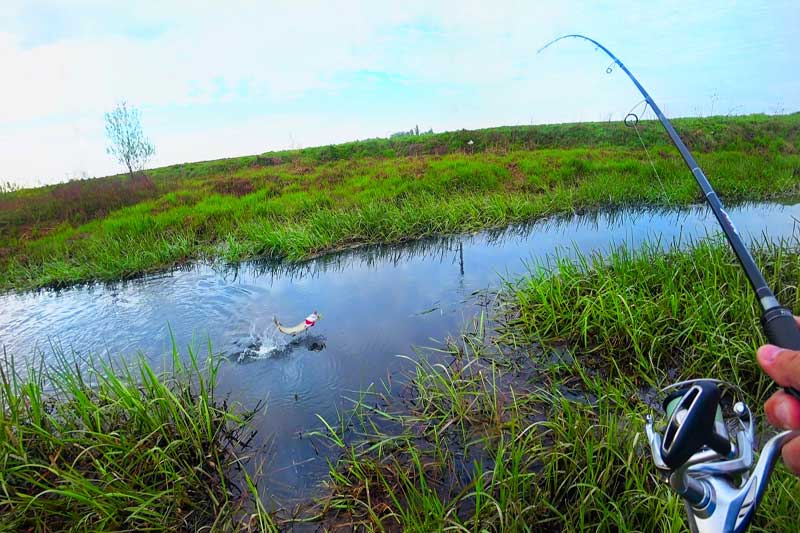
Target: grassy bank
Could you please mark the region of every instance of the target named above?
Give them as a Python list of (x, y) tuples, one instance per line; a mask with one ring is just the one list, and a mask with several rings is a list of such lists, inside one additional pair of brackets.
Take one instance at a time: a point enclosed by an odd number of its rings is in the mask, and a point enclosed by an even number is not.
[(84, 371), (62, 358), (53, 368), (31, 367), (24, 378), (3, 367), (0, 381), (0, 531), (191, 531), (270, 530), (271, 518), (252, 498), (247, 475), (241, 470), (245, 457), (248, 417), (215, 397), (216, 363), (202, 371), (191, 353), (189, 365), (183, 365), (174, 353), (170, 372), (157, 375), (143, 359), (130, 365), (101, 363)]
[[(683, 503), (670, 493), (653, 466), (642, 428), (654, 389), (680, 379), (714, 377), (740, 384), (761, 423), (765, 424), (761, 404), (775, 387), (758, 369), (753, 352), (764, 341), (757, 324), (758, 314), (746, 280), (724, 242), (700, 243), (686, 250), (628, 252), (621, 248), (609, 258), (585, 257), (574, 262), (558, 261), (506, 286), (495, 309), (490, 330), (481, 317), (467, 333), (449, 343), (443, 363), (418, 362), (400, 397), (367, 390), (340, 421), (333, 421), (317, 436), (341, 453), (339, 460), (331, 464), (329, 495), (314, 510), (314, 518), (330, 528), (350, 523), (363, 530), (544, 531), (685, 531)], [(800, 497), (800, 481), (778, 466), (752, 531), (794, 531)], [(783, 301), (798, 310), (797, 282), (800, 277), (800, 250), (795, 242), (761, 246), (755, 256)]]
[[(132, 180), (121, 176), (5, 193), (0, 198), (0, 290), (64, 285), (84, 281), (128, 278), (200, 257), (236, 261), (256, 256), (293, 260), (360, 243), (389, 243), (435, 234), (473, 230), (578, 210), (633, 204), (686, 204), (700, 200), (697, 186), (656, 122), (640, 124), (655, 170), (645, 155), (634, 132), (620, 124), (585, 124), (489, 129), (378, 140), (234, 159), (164, 167)], [(800, 114), (777, 117), (762, 116), (675, 120), (677, 125), (725, 201), (796, 198), (798, 192)]]

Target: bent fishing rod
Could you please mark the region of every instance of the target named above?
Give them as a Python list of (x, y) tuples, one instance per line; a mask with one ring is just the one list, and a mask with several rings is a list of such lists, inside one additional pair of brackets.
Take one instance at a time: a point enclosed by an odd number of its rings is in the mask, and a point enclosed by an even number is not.
[[(647, 416), (645, 428), (655, 467), (669, 475), (670, 488), (683, 499), (691, 530), (698, 533), (713, 532), (744, 532), (752, 520), (768, 484), (769, 478), (784, 445), (800, 435), (800, 431), (782, 431), (765, 442), (754, 465), (754, 451), (756, 440), (754, 417), (744, 401), (742, 391), (736, 387), (718, 380), (700, 379), (673, 384), (660, 391), (664, 419), (657, 424), (652, 415)], [(695, 178), (755, 292), (762, 310), (761, 325), (770, 343), (784, 348), (800, 350), (800, 329), (789, 309), (780, 305), (730, 219), (716, 193), (685, 144), (649, 94), (619, 59), (599, 42), (583, 35), (573, 34), (563, 36), (546, 44), (539, 52), (563, 39), (578, 38), (593, 44), (607, 54), (635, 85), (658, 118)], [(785, 386), (785, 392), (800, 400), (800, 391)]]
[[(721, 227), (736, 257), (743, 269), (755, 293), (762, 310), (761, 323), (764, 333), (771, 344), (787, 349), (800, 350), (800, 329), (790, 309), (781, 305), (769, 286), (724, 208), (721, 201), (693, 156), (672, 125), (649, 94), (635, 77), (615, 55), (596, 40), (579, 34), (568, 34), (553, 40), (544, 45), (537, 53), (564, 39), (577, 38), (591, 43), (608, 55), (613, 61), (630, 79), (642, 95), (646, 103), (653, 111), (664, 128), (700, 187), (708, 204)], [(800, 391), (790, 387), (784, 387), (786, 392), (800, 400)]]

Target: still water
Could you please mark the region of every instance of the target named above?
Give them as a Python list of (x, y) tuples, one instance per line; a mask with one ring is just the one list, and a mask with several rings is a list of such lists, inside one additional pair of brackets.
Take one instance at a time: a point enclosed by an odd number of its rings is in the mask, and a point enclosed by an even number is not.
[[(140, 352), (157, 364), (171, 349), (171, 334), (183, 353), (187, 345), (227, 355), (219, 376), (219, 391), (250, 407), (261, 401), (268, 407), (255, 421), (261, 442), (271, 442), (264, 484), (269, 494), (282, 502), (313, 492), (326, 471), (326, 463), (303, 433), (321, 427), (317, 414), (333, 421), (360, 389), (379, 384), (411, 364), (397, 354), (415, 355), (415, 347), (435, 346), (450, 334), (456, 334), (480, 309), (476, 292), (499, 287), (501, 280), (526, 273), (526, 264), (541, 262), (554, 255), (573, 256), (577, 251), (602, 253), (621, 243), (636, 248), (646, 241), (659, 241), (662, 246), (705, 237), (718, 231), (714, 219), (705, 206), (675, 211), (623, 211), (566, 217), (494, 231), (416, 241), (398, 246), (361, 248), (294, 265), (249, 262), (232, 269), (202, 265), (134, 281), (0, 296), (0, 346), (19, 363), (57, 349), (77, 358), (95, 356), (130, 357)], [(800, 213), (800, 205), (759, 204), (731, 208), (730, 215), (748, 241), (768, 231), (771, 239), (791, 236)], [(314, 309), (324, 316), (306, 337), (291, 343), (274, 331), (273, 316), (288, 324), (297, 324)]]

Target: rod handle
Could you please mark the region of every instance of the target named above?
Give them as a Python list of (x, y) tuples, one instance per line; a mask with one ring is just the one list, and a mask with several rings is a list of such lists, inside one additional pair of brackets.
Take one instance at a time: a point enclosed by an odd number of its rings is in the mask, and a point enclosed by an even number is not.
[[(761, 319), (763, 329), (770, 343), (779, 347), (794, 350), (800, 350), (800, 329), (790, 309), (778, 306), (780, 307), (774, 307), (764, 312)], [(791, 387), (784, 387), (785, 392), (800, 400), (800, 391)]]

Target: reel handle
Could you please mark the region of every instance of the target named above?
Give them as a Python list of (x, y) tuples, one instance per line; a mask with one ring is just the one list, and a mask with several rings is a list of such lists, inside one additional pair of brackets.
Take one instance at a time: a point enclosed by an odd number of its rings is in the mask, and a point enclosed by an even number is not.
[[(800, 350), (800, 327), (795, 320), (792, 311), (785, 307), (779, 306), (765, 311), (761, 318), (762, 327), (770, 343), (779, 347), (794, 350)], [(786, 386), (784, 391), (800, 401), (800, 391), (794, 388)]]

